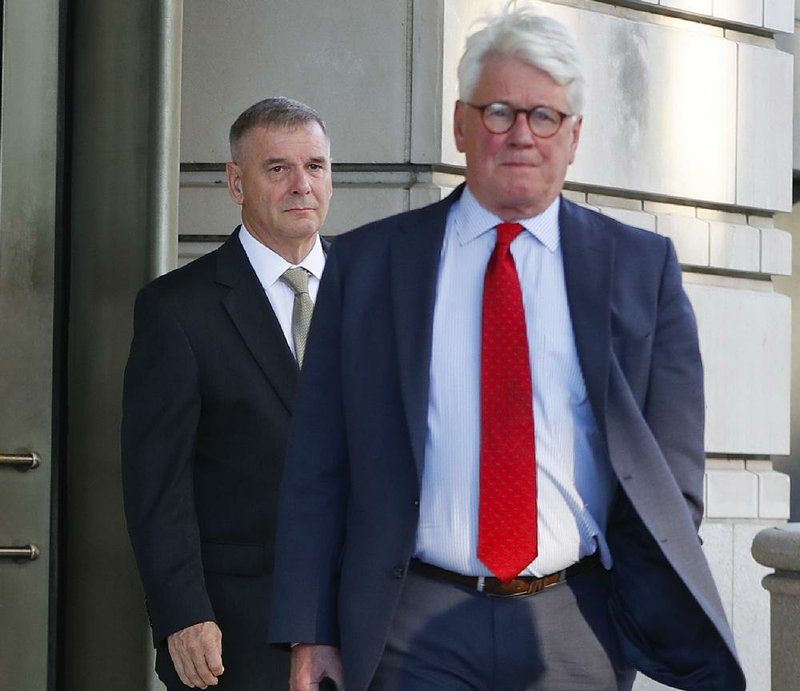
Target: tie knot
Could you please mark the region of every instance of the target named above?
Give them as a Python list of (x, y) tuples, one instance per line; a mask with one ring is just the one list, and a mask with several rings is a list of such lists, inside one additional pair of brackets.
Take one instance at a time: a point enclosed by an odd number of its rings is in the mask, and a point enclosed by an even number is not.
[(296, 295), (304, 294), (308, 294), (308, 279), (309, 275), (307, 270), (301, 267), (288, 268), (280, 277), (280, 280), (290, 287)]
[(497, 225), (497, 244), (508, 245), (525, 229), (520, 223), (501, 223)]

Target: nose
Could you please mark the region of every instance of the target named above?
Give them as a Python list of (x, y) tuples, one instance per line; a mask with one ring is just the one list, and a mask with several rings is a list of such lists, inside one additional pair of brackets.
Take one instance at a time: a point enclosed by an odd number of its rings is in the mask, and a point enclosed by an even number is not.
[(517, 112), (514, 123), (507, 134), (509, 143), (519, 146), (529, 146), (534, 144), (535, 138), (529, 124), (527, 115), (523, 112)]
[(305, 195), (311, 192), (311, 188), (310, 179), (305, 169), (301, 167), (295, 169), (292, 181), (292, 193)]

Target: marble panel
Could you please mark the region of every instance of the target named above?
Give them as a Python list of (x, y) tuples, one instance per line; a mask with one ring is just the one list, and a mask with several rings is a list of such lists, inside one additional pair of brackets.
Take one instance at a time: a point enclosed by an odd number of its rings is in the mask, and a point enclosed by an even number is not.
[(609, 207), (636, 210), (641, 211), (643, 208), (643, 203), (641, 199), (626, 197), (608, 195), (589, 192), (586, 196), (586, 201), (591, 204), (601, 207)]
[(178, 255), (177, 266), (180, 267), (220, 247), (222, 243), (214, 241), (202, 242), (179, 242), (178, 249)]
[(761, 27), (763, 18), (763, 0), (713, 0), (712, 16), (718, 19), (727, 20), (748, 25)]
[(707, 489), (706, 494), (707, 498), (705, 511), (708, 518), (758, 518), (758, 479), (754, 474), (742, 469), (707, 469), (706, 474)]
[(730, 270), (741, 271), (758, 272), (760, 268), (760, 232), (751, 226), (738, 224), (711, 222), (709, 226), (710, 250), (709, 262), (711, 266)]
[(736, 46), (723, 38), (671, 26), (647, 24), (607, 15), (573, 10), (572, 24), (586, 60), (587, 96), (584, 124), (575, 162), (568, 173), (568, 179), (580, 183), (687, 199), (732, 203), (735, 197), (735, 114), (736, 92), (735, 74)]
[(419, 208), (435, 202), (439, 201), (451, 193), (460, 182), (452, 181), (437, 181), (435, 180), (429, 183), (419, 183), (412, 186), (409, 191), (409, 209)]
[(656, 220), (653, 215), (640, 210), (636, 210), (609, 206), (598, 206), (600, 212), (623, 223), (650, 231), (655, 233), (656, 227)]
[(448, 88), (452, 88), (455, 74), (447, 74), (447, 69), (443, 70), (441, 66), (451, 64), (442, 58), (445, 51), (461, 50), (463, 46), (453, 46), (449, 36), (445, 42), (443, 30), (444, 18), (441, 3), (427, 0), (413, 0), (413, 39), (414, 53), (412, 62), (411, 85), (410, 160), (414, 163), (435, 163), (441, 160), (443, 143), (452, 141), (452, 112), (456, 96), (449, 92), (447, 97), (443, 98), (443, 80), (448, 79)]
[(771, 286), (760, 281), (735, 281), (685, 274), (684, 285), (697, 314), (701, 351), (704, 360), (707, 415), (705, 446), (708, 452), (733, 454), (787, 454), (789, 450), (791, 308), (790, 299), (771, 291)]
[(684, 265), (703, 266), (709, 266), (709, 226), (708, 222), (690, 216), (674, 215), (656, 215), (657, 224), (656, 229), (659, 234), (668, 237), (673, 241), (679, 261)]
[(757, 476), (759, 484), (758, 494), (759, 510), (759, 518), (788, 520), (790, 512), (790, 479), (788, 475), (774, 470), (771, 460), (750, 460), (746, 462), (746, 469)]
[(570, 190), (566, 189), (562, 191), (563, 197), (578, 204), (585, 205), (587, 202), (587, 193), (575, 190)]
[(302, 100), (320, 111), (329, 126), (335, 160), (348, 162), (407, 161), (407, 120), (410, 64), (408, 11), (407, 2), (378, 2), (363, 0), (335, 3), (324, 0), (298, 0), (290, 3), (267, 0), (193, 0), (184, 4), (181, 160), (185, 161), (216, 162), (228, 160), (227, 129), (242, 110), (267, 95), (284, 95)]
[(712, 0), (660, 0), (661, 6), (696, 14), (711, 15), (712, 11)]
[(241, 208), (231, 200), (225, 185), (211, 183), (206, 186), (195, 184), (189, 185), (181, 184), (179, 192), (179, 235), (228, 235), (241, 221)]
[[(793, 55), (793, 75), (794, 93), (800, 95), (800, 32), (795, 32), (792, 34), (778, 34), (775, 41), (777, 48), (789, 54)], [(793, 98), (793, 122), (794, 126), (793, 131), (793, 169), (800, 169), (800, 98)], [(800, 18), (800, 7), (797, 8), (798, 16)]]
[(725, 614), (730, 622), (732, 613), (733, 599), (733, 523), (718, 521), (712, 519), (703, 521), (700, 528), (700, 536), (703, 541), (703, 551), (707, 559), (724, 608)]
[(792, 236), (788, 232), (772, 228), (760, 228), (761, 240), (761, 272), (773, 275), (781, 275), (790, 276), (792, 272)]
[(792, 56), (777, 50), (739, 43), (739, 91), (737, 104), (738, 118), (737, 141), (737, 164), (736, 203), (746, 207), (787, 211), (791, 209), (792, 171), (793, 60)]
[(404, 211), (409, 208), (408, 191), (398, 186), (370, 185), (335, 185), (329, 213), (322, 233), (327, 236), (334, 236), (355, 228), (369, 222)]
[(795, 5), (794, 0), (764, 0), (764, 8), (763, 27), (781, 32), (790, 33), (794, 33)]
[(723, 223), (744, 224), (748, 222), (746, 213), (703, 208), (696, 208), (696, 214), (698, 218), (710, 221), (718, 221)]

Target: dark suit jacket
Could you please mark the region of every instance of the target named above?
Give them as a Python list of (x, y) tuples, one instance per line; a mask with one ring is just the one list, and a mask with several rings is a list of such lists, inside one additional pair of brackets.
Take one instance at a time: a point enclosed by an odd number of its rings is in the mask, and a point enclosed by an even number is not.
[(123, 485), (127, 523), (143, 583), (158, 655), (157, 670), (167, 683), (179, 683), (164, 645), (167, 635), (203, 620), (216, 620), (222, 629), (225, 670), (219, 688), (269, 688), (262, 680), (275, 673), (284, 685), (288, 677), (288, 655), (266, 646), (268, 613), (278, 492), (298, 368), (266, 296), (246, 256), (235, 232), (220, 249), (150, 283), (136, 297), (134, 336), (125, 374), (122, 433)]
[[(378, 663), (415, 544), (425, 443), (435, 286), (446, 216), (459, 190), (442, 202), (369, 225), (337, 239), (327, 263), (309, 339), (303, 377), (295, 409), (281, 500), (271, 637), (274, 642), (317, 642), (341, 646), (348, 691), (365, 690)], [(694, 316), (681, 284), (680, 268), (669, 239), (621, 224), (562, 199), (560, 223), (567, 292), (577, 350), (591, 404), (605, 437), (619, 488), (607, 533), (614, 559), (612, 613), (630, 663), (661, 681), (684, 688), (724, 691), (745, 688), (733, 641), (696, 532), (702, 515), (703, 445), (703, 381)]]

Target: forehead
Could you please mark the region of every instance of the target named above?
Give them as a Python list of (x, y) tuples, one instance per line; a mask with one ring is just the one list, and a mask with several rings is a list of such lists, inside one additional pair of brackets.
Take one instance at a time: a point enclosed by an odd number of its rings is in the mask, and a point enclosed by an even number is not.
[(499, 56), (491, 56), (485, 61), (472, 100), (482, 104), (494, 101), (505, 101), (515, 105), (547, 105), (563, 107), (567, 105), (567, 87), (560, 85), (544, 71), (518, 58)]
[(253, 154), (260, 158), (265, 157), (279, 157), (292, 158), (321, 157), (328, 158), (330, 153), (330, 146), (328, 138), (318, 123), (313, 121), (289, 127), (279, 126), (257, 126), (249, 130), (242, 139), (242, 150), (245, 156)]

